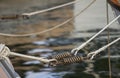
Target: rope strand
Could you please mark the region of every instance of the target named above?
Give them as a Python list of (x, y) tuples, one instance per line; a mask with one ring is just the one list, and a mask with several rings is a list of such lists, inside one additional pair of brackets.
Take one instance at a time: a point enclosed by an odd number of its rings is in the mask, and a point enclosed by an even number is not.
[(9, 57), (7, 56), (14, 55), (12, 56), (17, 56), (26, 58), (40, 61), (45, 63), (49, 63), (54, 61), (55, 63), (56, 61), (56, 59), (47, 59), (33, 56), (25, 55), (13, 52), (11, 52), (9, 48), (3, 44), (0, 44), (0, 58), (5, 58), (5, 59)]
[(87, 57), (90, 57), (91, 56), (90, 60), (91, 59), (92, 59), (98, 54), (110, 46), (114, 44), (120, 40), (120, 37), (116, 39), (110, 43), (95, 51), (88, 54)]
[(118, 19), (120, 18), (120, 15), (118, 16), (114, 19), (108, 24), (97, 33), (92, 37), (81, 45), (71, 51), (73, 53), (75, 54), (73, 55), (77, 55), (78, 51), (80, 50), (85, 46), (91, 41), (95, 38), (107, 28), (112, 24)]
[(46, 12), (60, 8), (67, 6), (68, 6), (77, 2), (77, 0), (76, 0), (74, 1), (73, 1), (60, 5), (46, 9), (42, 10), (29, 13), (23, 13), (20, 15), (12, 15), (8, 16), (10, 15), (6, 16), (0, 16), (0, 19), (3, 20), (8, 19), (12, 19), (25, 18), (29, 18), (31, 16), (42, 13)]
[(73, 19), (79, 16), (79, 15), (85, 11), (87, 10), (85, 9), (87, 9), (97, 0), (94, 0), (82, 10), (77, 14), (69, 19), (63, 22), (62, 23), (55, 26), (46, 30), (45, 30), (38, 32), (27, 34), (20, 34), (22, 35), (16, 34), (10, 34), (0, 33), (1, 36), (5, 36), (14, 37), (25, 37), (29, 36), (42, 34), (53, 30), (62, 26), (73, 20), (75, 20)]
[(42, 10), (29, 13), (24, 13), (21, 15), (26, 16), (31, 16), (42, 13), (53, 10), (63, 7), (73, 4), (79, 1), (81, 1), (79, 0), (78, 1), (76, 0), (74, 1), (73, 1), (60, 5), (50, 8)]

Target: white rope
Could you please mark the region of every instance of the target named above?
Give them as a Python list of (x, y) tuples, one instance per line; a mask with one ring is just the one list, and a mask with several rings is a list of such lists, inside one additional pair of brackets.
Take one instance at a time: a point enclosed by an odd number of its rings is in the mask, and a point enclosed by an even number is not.
[(72, 53), (76, 53), (73, 55), (77, 55), (78, 51), (80, 50), (85, 46), (91, 41), (95, 38), (107, 28), (112, 24), (118, 19), (120, 18), (120, 15), (118, 16), (108, 24), (97, 33), (88, 40), (81, 45), (71, 51)]
[(29, 13), (24, 13), (21, 15), (26, 16), (30, 16), (38, 14), (49, 11), (57, 9), (63, 7), (73, 4), (79, 1), (81, 1), (79, 0), (78, 1), (76, 0), (74, 1), (73, 1), (60, 5), (50, 8), (42, 10)]
[(10, 34), (0, 33), (1, 36), (5, 36), (14, 37), (24, 37), (29, 36), (42, 34), (53, 30), (60, 27), (73, 20), (87, 9), (97, 0), (94, 0), (89, 4), (82, 10), (77, 14), (74, 16), (63, 22), (62, 23), (55, 26), (46, 30), (45, 30), (38, 32), (27, 34), (20, 34), (22, 35), (14, 34)]
[(73, 1), (63, 4), (53, 7), (41, 10), (28, 13), (23, 13), (20, 15), (16, 15), (4, 17), (0, 17), (0, 19), (16, 19), (22, 17), (23, 18), (27, 18), (33, 15), (39, 14), (42, 13), (53, 10), (67, 6), (71, 5), (79, 1), (81, 1), (79, 0), (78, 1), (76, 0), (74, 1)]
[(37, 60), (45, 63), (49, 63), (53, 61), (56, 61), (56, 59), (47, 59), (38, 57), (26, 55), (21, 54), (13, 52), (10, 52), (10, 55), (17, 56), (30, 59)]
[(6, 46), (4, 44), (0, 44), (0, 58), (6, 58), (4, 57), (8, 56), (9, 49), (4, 47)]
[(95, 51), (88, 54), (87, 56), (90, 57), (91, 56), (90, 60), (91, 59), (92, 59), (98, 54), (113, 44), (120, 40), (120, 37), (116, 39), (110, 43)]
[(10, 51), (7, 47), (6, 49), (4, 44), (0, 44), (0, 59), (2, 59), (6, 60), (10, 65), (11, 63), (8, 57), (7, 58), (8, 55), (9, 50)]
[(17, 56), (26, 58), (40, 61), (45, 63), (49, 63), (57, 60), (53, 59), (47, 59), (38, 57), (25, 55), (13, 52), (10, 51), (8, 47), (3, 44), (0, 44), (0, 58), (5, 58), (5, 59), (9, 57), (7, 56), (14, 55), (12, 56)]

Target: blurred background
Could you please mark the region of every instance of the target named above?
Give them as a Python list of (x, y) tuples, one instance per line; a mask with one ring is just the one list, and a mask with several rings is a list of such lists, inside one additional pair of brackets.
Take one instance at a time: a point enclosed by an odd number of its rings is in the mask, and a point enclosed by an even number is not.
[[(64, 52), (69, 52), (74, 48), (80, 45), (91, 37), (107, 24), (106, 21), (107, 21), (106, 10), (106, 0), (95, 0), (97, 1), (93, 4), (87, 9), (72, 21), (60, 27), (48, 32), (43, 33), (38, 35), (34, 35), (27, 37), (16, 37), (0, 36), (0, 42), (5, 44), (9, 47), (11, 51), (17, 52), (23, 54), (36, 56), (41, 57), (48, 57), (52, 55)], [(43, 65), (41, 62), (22, 58), (20, 57), (10, 57), (11, 60), (16, 72), (23, 78), (37, 78), (41, 77), (42, 78), (109, 78), (109, 67), (107, 55), (108, 51), (104, 50), (94, 61), (85, 61), (81, 63), (60, 66), (54, 67), (48, 67), (47, 65)], [(39, 14), (32, 16), (27, 19), (8, 19), (0, 20), (0, 33), (13, 34), (25, 34), (43, 31), (51, 28), (63, 22), (79, 13), (81, 11), (88, 5), (93, 1), (91, 0), (78, 0), (75, 4), (64, 7), (54, 10)], [(69, 2), (74, 0), (0, 0), (0, 17), (5, 16), (19, 15), (23, 13), (27, 13), (45, 9), (59, 5)], [(112, 74), (112, 78), (120, 78), (120, 41), (110, 47), (111, 57)], [(106, 30), (103, 32), (80, 51), (79, 53), (84, 54), (86, 54), (92, 51), (94, 51), (98, 49), (104, 45), (107, 44), (108, 40), (108, 31)], [(110, 33), (110, 42), (119, 37), (120, 37), (120, 26), (117, 21), (115, 23), (111, 25), (109, 29)], [(109, 21), (113, 20), (115, 18), (112, 10), (110, 6), (108, 6), (109, 17)]]

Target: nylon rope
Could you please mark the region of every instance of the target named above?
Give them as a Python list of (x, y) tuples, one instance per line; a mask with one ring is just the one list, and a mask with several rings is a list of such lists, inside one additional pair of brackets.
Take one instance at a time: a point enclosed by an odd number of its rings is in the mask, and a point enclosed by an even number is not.
[(118, 37), (118, 38), (106, 45), (93, 52), (88, 53), (87, 57), (92, 57), (89, 59), (94, 59), (95, 56), (107, 48), (120, 40), (120, 37)]
[[(111, 64), (111, 60), (110, 55), (111, 57), (110, 48), (109, 46), (108, 48), (108, 58), (109, 70), (109, 78), (112, 78), (112, 71)], [(107, 0), (106, 1), (106, 15), (107, 17), (106, 18), (108, 19), (106, 20), (108, 25), (109, 22), (109, 15), (108, 10), (109, 12), (108, 8), (108, 4)], [(107, 32), (108, 36), (108, 40), (107, 40), (109, 45), (110, 41), (110, 31), (108, 26), (107, 30), (108, 34)]]
[(120, 15), (118, 16), (114, 19), (108, 24), (97, 33), (85, 42), (76, 48), (74, 48), (71, 52), (75, 54), (73, 55), (77, 55), (78, 51), (80, 50), (85, 46), (91, 41), (95, 38), (107, 28), (112, 24), (119, 18), (120, 18)]
[[(4, 17), (0, 17), (0, 19), (17, 19), (21, 17), (22, 18), (27, 18), (34, 15), (46, 12), (60, 8), (67, 6), (68, 6), (77, 2), (78, 1), (76, 0), (74, 1), (73, 1), (63, 4), (49, 8), (41, 10), (28, 13), (23, 13), (20, 15), (15, 15), (6, 17), (8, 18)], [(81, 0), (78, 0), (79, 1)]]
[(30, 59), (37, 60), (42, 62), (47, 63), (54, 61), (56, 61), (56, 59), (50, 59), (39, 57), (31, 56), (17, 53), (13, 52), (11, 52), (9, 48), (3, 44), (0, 44), (0, 58), (2, 58), (7, 59), (9, 55), (10, 57), (10, 55), (22, 57)]
[(63, 22), (53, 27), (46, 30), (40, 31), (42, 32), (38, 32), (27, 34), (20, 34), (22, 35), (16, 34), (12, 34), (0, 33), (1, 36), (5, 36), (14, 37), (23, 37), (35, 35), (42, 34), (53, 30), (60, 27), (73, 20), (74, 20), (74, 18), (78, 17), (78, 16), (89, 8), (96, 0), (94, 0), (89, 4), (77, 14), (74, 16)]
[(42, 10), (29, 13), (24, 13), (21, 15), (26, 16), (31, 16), (42, 13), (53, 10), (63, 7), (73, 4), (81, 0), (76, 0), (74, 1), (73, 1), (60, 5), (50, 8)]

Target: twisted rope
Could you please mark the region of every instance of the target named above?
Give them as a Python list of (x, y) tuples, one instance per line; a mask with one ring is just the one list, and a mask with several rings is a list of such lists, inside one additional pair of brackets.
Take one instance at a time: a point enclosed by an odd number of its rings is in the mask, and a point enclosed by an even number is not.
[(73, 55), (77, 55), (78, 51), (82, 49), (84, 47), (91, 41), (95, 38), (107, 28), (112, 24), (118, 19), (120, 18), (120, 15), (118, 16), (109, 23), (97, 33), (88, 40), (81, 45), (76, 48), (74, 48), (71, 52), (75, 54)]
[(89, 59), (92, 59), (98, 54), (107, 48), (120, 40), (120, 37), (116, 39), (110, 43), (95, 51), (88, 54), (87, 57), (92, 57)]
[(79, 0), (78, 1), (76, 0), (74, 1), (73, 1), (60, 5), (50, 8), (42, 10), (29, 13), (24, 13), (21, 15), (25, 16), (29, 16), (27, 17), (31, 16), (42, 13), (53, 10), (63, 7), (73, 4), (79, 1), (81, 1)]
[(3, 44), (0, 44), (0, 58), (2, 59), (3, 58), (7, 59), (9, 55), (10, 57), (10, 55), (22, 57), (26, 58), (40, 61), (45, 63), (49, 63), (54, 61), (55, 63), (56, 61), (56, 59), (47, 59), (38, 57), (25, 55), (13, 52), (11, 52), (9, 48)]
[(85, 9), (87, 9), (97, 0), (94, 0), (89, 4), (82, 10), (77, 14), (74, 16), (63, 22), (62, 23), (55, 26), (46, 30), (45, 30), (38, 32), (27, 34), (20, 34), (22, 35), (14, 34), (10, 34), (0, 33), (1, 36), (5, 36), (14, 37), (24, 37), (29, 36), (42, 34), (53, 30), (62, 26), (73, 20), (77, 17), (82, 13), (85, 11), (87, 10)]
[(4, 47), (6, 46), (4, 44), (0, 44), (0, 58), (4, 58), (9, 56), (9, 53), (10, 51), (8, 47)]
[(67, 6), (68, 6), (77, 2), (77, 0), (76, 0), (74, 1), (73, 1), (60, 5), (50, 8), (42, 10), (29, 13), (23, 13), (20, 15), (16, 15), (4, 16), (0, 16), (1, 21), (2, 20), (7, 19), (14, 19), (25, 18), (29, 18), (31, 16), (42, 13), (46, 12), (60, 8)]

